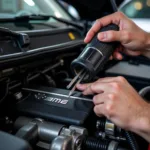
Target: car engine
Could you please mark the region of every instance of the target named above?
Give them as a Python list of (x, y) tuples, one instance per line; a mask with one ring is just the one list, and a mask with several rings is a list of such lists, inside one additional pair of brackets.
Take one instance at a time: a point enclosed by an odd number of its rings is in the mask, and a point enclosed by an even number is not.
[[(147, 148), (148, 143), (133, 133), (126, 131), (118, 127), (108, 119), (104, 117), (101, 118), (95, 115), (93, 108), (92, 96), (83, 96), (80, 91), (75, 91), (72, 96), (68, 97), (70, 91), (65, 88), (74, 76), (71, 71), (70, 66), (71, 62), (80, 54), (85, 46), (83, 41), (83, 37), (77, 29), (72, 27), (65, 27), (57, 29), (50, 30), (52, 29), (19, 32), (15, 32), (8, 29), (2, 28), (0, 30), (1, 35), (0, 42), (0, 90), (0, 130), (1, 128), (0, 136), (1, 144), (0, 149), (7, 150), (60, 150), (134, 150), (144, 148), (143, 143)], [(136, 74), (137, 70), (143, 72), (149, 69), (148, 65), (149, 61), (144, 58), (137, 59), (125, 57), (124, 62), (119, 62), (116, 60), (109, 61), (93, 80), (94, 81), (101, 77), (122, 75), (128, 79), (128, 80), (135, 88), (138, 91), (149, 85), (150, 81), (148, 74)], [(121, 71), (122, 66), (129, 68), (130, 72)]]

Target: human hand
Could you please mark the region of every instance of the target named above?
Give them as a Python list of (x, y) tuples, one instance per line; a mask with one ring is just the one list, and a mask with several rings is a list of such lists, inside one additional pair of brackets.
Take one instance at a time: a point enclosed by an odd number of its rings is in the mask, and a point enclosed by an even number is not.
[(93, 101), (95, 105), (94, 110), (97, 116), (104, 116), (106, 117), (118, 126), (122, 128), (130, 130), (135, 132), (139, 132), (139, 130), (146, 129), (146, 125), (149, 130), (149, 112), (146, 110), (149, 110), (149, 104), (143, 100), (140, 96), (126, 80), (122, 77), (107, 77), (109, 78), (104, 78), (100, 79), (93, 83), (85, 84), (79, 84), (77, 85), (77, 89), (82, 91), (84, 95), (96, 94), (93, 98)]
[(98, 34), (98, 38), (100, 41), (107, 42), (118, 41), (121, 43), (121, 47), (120, 47), (114, 52), (113, 57), (118, 59), (120, 60), (122, 59), (122, 55), (118, 52), (122, 51), (127, 54), (133, 56), (143, 55), (148, 57), (150, 52), (150, 34), (144, 31), (122, 13), (121, 12), (117, 12), (112, 14), (97, 20), (93, 26), (89, 31), (86, 36), (84, 42), (85, 40), (85, 43), (91, 42), (90, 41), (95, 34), (99, 31), (101, 27), (105, 26), (111, 23), (113, 23), (119, 26), (119, 31), (110, 31), (102, 32)]

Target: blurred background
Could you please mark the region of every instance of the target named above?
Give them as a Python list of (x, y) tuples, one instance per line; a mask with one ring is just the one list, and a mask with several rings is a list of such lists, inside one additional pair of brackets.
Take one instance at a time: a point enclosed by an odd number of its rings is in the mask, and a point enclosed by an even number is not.
[[(55, 16), (59, 18), (63, 18), (69, 20), (76, 21), (80, 21), (84, 22), (85, 21), (92, 22), (96, 20), (96, 19), (113, 12), (112, 8), (110, 4), (109, 0), (56, 0), (0, 0), (0, 18), (19, 16), (24, 15), (39, 14), (43, 14)], [(150, 14), (150, 0), (116, 0), (117, 7), (119, 11), (121, 11), (130, 18), (138, 25), (145, 30), (149, 32), (150, 30), (149, 26), (150, 20), (149, 22)], [(52, 18), (51, 21), (53, 21)]]

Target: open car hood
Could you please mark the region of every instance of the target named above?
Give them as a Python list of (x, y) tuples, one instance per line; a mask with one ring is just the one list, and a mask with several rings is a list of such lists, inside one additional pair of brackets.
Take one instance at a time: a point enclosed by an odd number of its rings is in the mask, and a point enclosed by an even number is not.
[[(105, 15), (111, 13), (115, 12), (114, 11), (111, 6), (110, 0), (62, 0), (70, 4), (75, 7), (80, 15), (81, 19), (84, 20), (90, 20), (92, 21)], [(116, 0), (117, 7), (118, 6), (119, 6), (123, 0)]]

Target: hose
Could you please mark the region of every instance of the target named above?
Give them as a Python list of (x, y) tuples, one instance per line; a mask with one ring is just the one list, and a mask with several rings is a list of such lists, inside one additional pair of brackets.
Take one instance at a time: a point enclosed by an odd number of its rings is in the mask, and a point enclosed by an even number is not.
[(149, 102), (150, 100), (150, 86), (148, 86), (144, 88), (139, 91), (139, 95), (145, 99), (145, 101)]
[[(126, 131), (124, 131), (126, 138), (132, 150), (139, 150), (139, 147), (134, 136), (132, 132)], [(97, 124), (97, 128), (105, 128), (105, 125), (104, 122), (105, 124), (104, 120), (99, 120)]]
[[(63, 61), (64, 60), (60, 60), (60, 61), (53, 65), (48, 67), (42, 71), (40, 72), (44, 73), (47, 73), (49, 71), (62, 65)], [(40, 73), (38, 73), (30, 77), (28, 77), (28, 80), (27, 78), (28, 81), (26, 82), (29, 82), (37, 78), (42, 74)], [(22, 83), (20, 82), (16, 83), (15, 85), (9, 86), (9, 90), (13, 90), (13, 89), (18, 87), (22, 85)]]
[(49, 71), (62, 65), (62, 61), (60, 59), (60, 61), (53, 65), (48, 67), (42, 71), (41, 70), (41, 73), (39, 73), (36, 74), (31, 77), (28, 78), (28, 81), (31, 81), (39, 77), (41, 74), (42, 72), (43, 74), (48, 72)]
[(134, 136), (132, 132), (126, 131), (125, 130), (125, 135), (127, 140), (129, 144), (132, 149), (133, 150), (139, 150), (139, 147)]
[(82, 144), (82, 149), (89, 150), (107, 150), (109, 145), (109, 142), (107, 141), (99, 140), (92, 138), (89, 137), (85, 139)]

